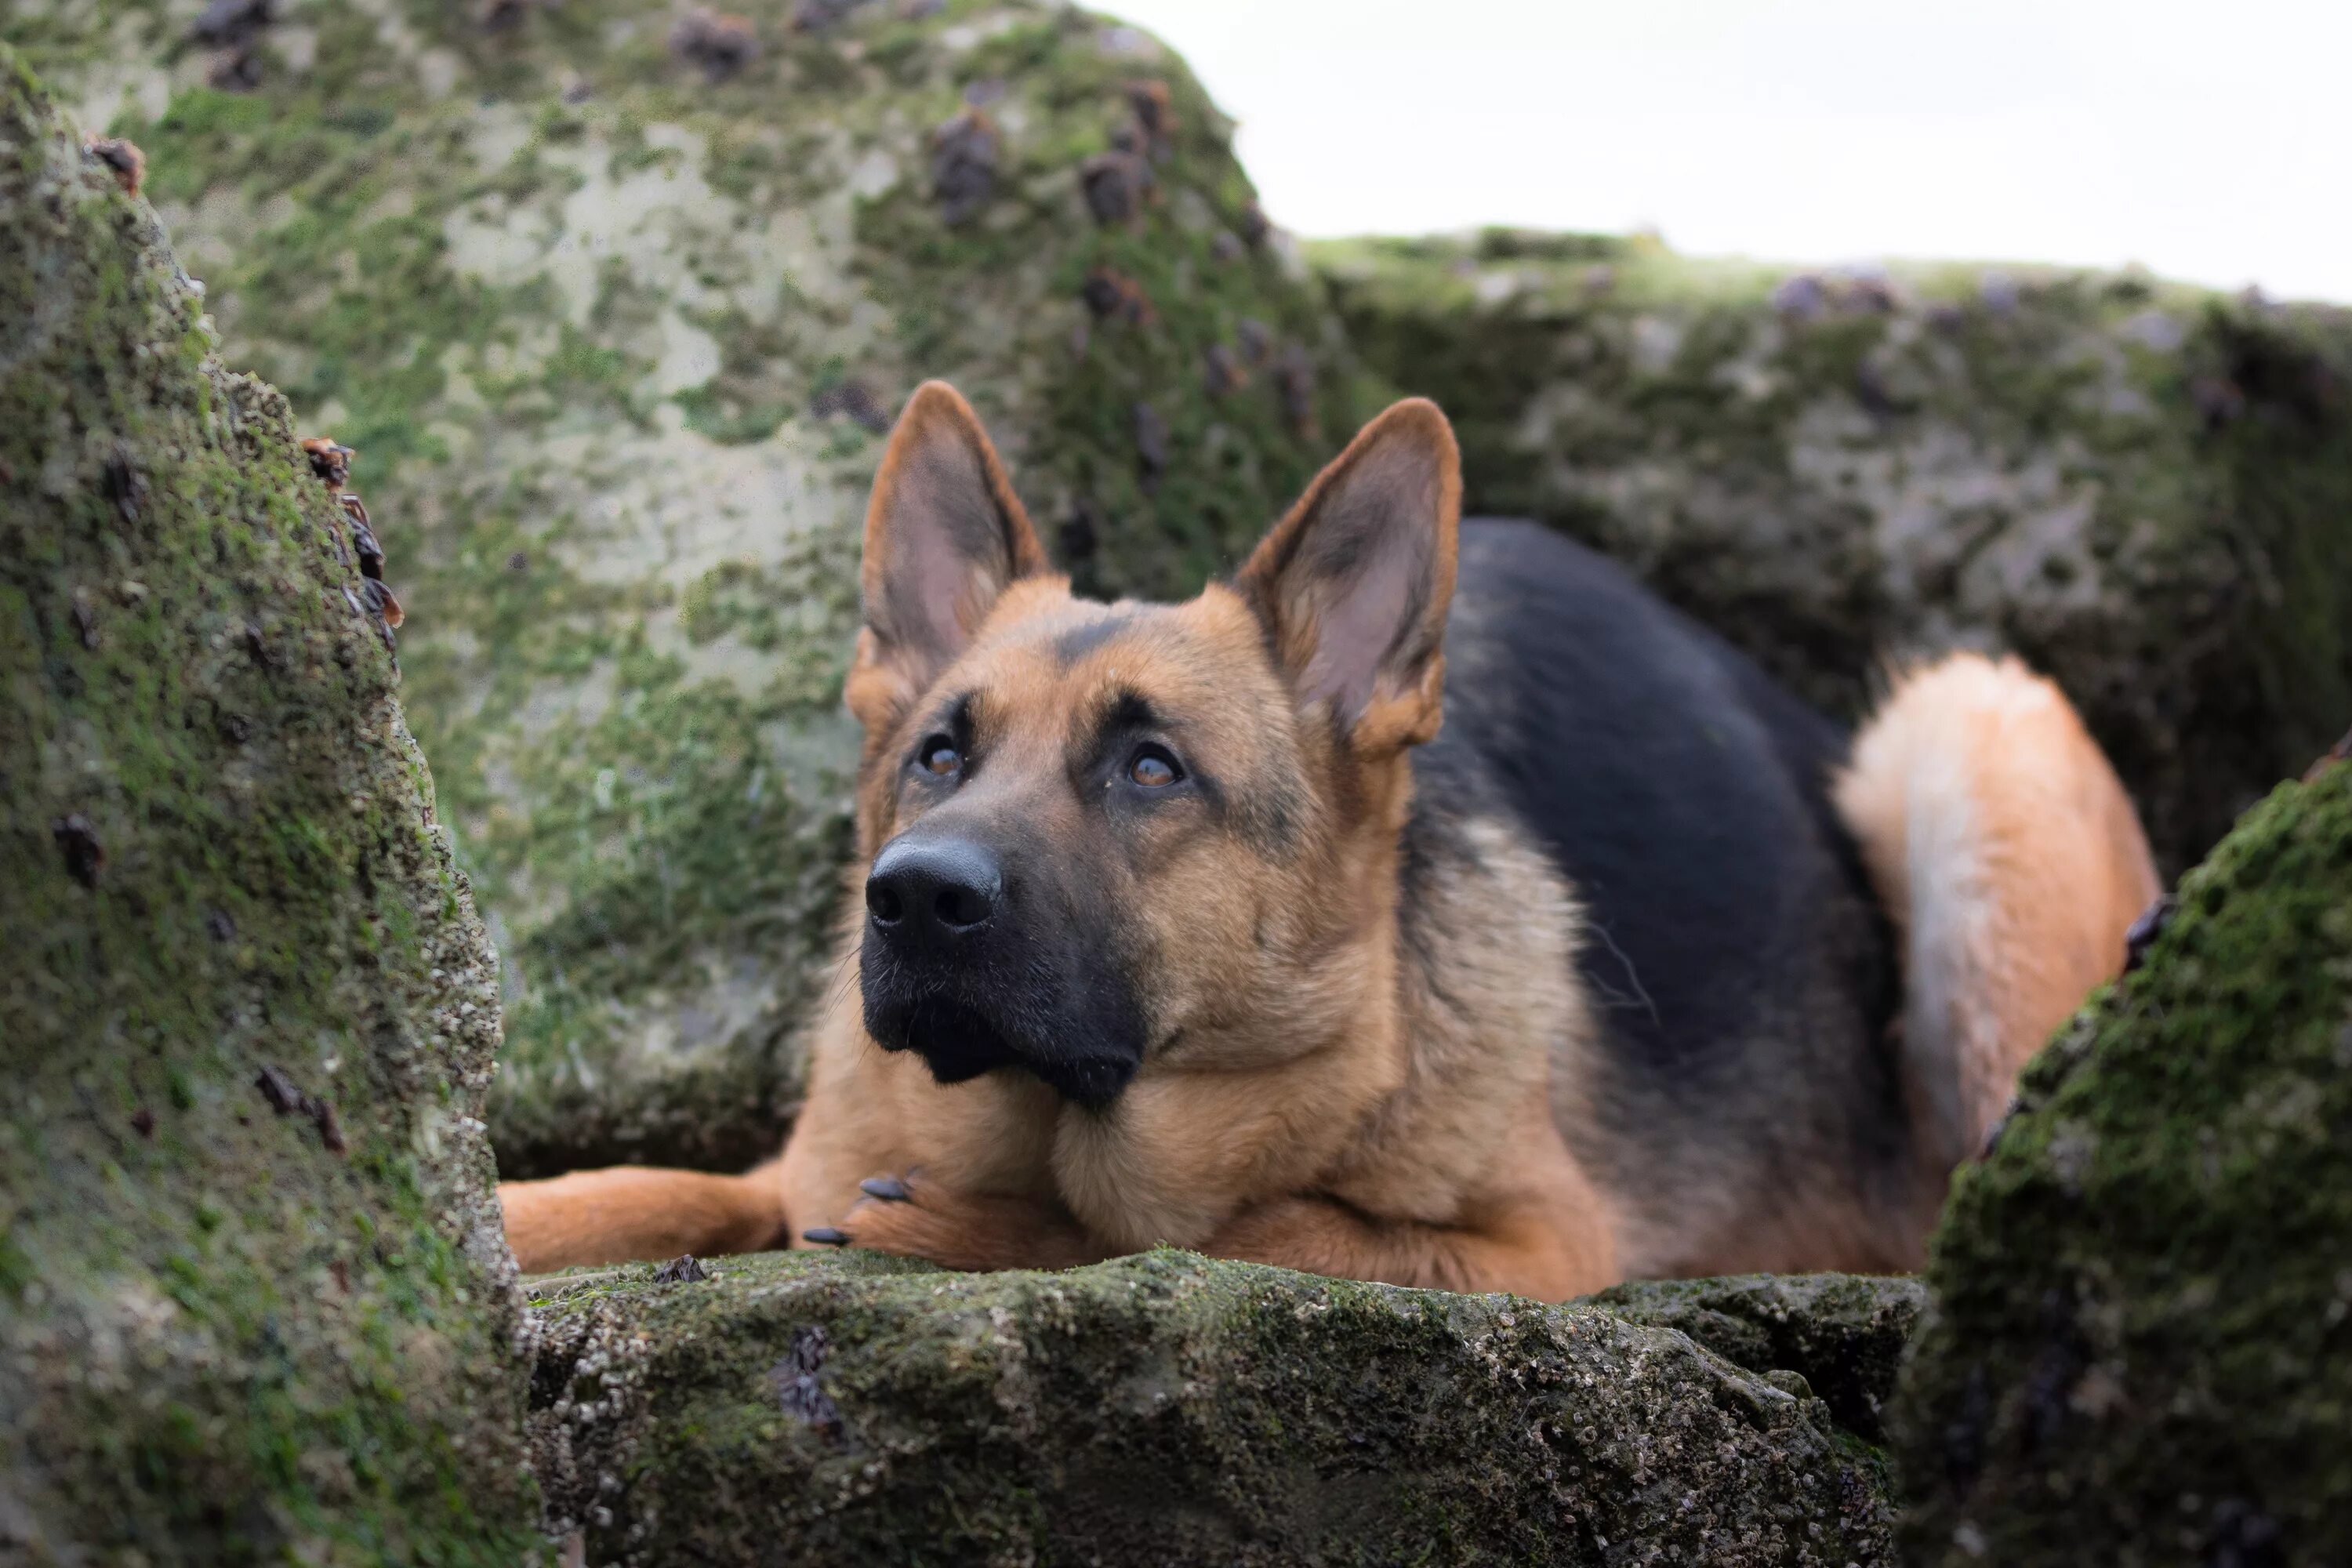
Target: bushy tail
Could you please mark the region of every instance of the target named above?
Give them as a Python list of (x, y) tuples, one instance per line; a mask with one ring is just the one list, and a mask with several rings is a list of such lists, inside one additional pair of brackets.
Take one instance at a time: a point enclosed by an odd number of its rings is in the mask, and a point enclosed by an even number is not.
[(1988, 1128), (2006, 1107), (2018, 1069), (2096, 985), (2119, 973), (2127, 928), (2159, 890), (2146, 837), (2112, 768), (2060, 690), (2014, 660), (1959, 655), (1904, 675), (1859, 735), (1834, 796), (1903, 944), (1905, 991), (1900, 1058), (1918, 1152), (1937, 1202), (1946, 1172), (1979, 1150)]

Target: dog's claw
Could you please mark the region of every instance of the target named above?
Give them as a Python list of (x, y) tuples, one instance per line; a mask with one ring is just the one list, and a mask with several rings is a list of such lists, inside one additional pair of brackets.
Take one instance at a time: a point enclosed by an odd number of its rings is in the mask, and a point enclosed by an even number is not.
[(833, 1247), (846, 1246), (851, 1238), (845, 1232), (833, 1226), (819, 1226), (803, 1231), (803, 1239), (814, 1244)]
[(861, 1191), (870, 1197), (886, 1202), (898, 1203), (909, 1201), (911, 1194), (903, 1181), (894, 1175), (864, 1179), (859, 1184)]
[(2128, 974), (2140, 968), (2147, 955), (2177, 910), (2178, 901), (2174, 894), (2165, 893), (2148, 905), (2134, 921), (2126, 934), (2123, 973)]

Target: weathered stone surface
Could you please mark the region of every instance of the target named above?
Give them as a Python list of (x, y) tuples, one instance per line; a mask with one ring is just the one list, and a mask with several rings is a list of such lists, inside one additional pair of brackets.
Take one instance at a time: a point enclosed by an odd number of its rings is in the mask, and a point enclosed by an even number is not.
[(1914, 1277), (1768, 1276), (1642, 1282), (1620, 1286), (1589, 1299), (1589, 1303), (1636, 1322), (1678, 1330), (1727, 1360), (1756, 1373), (1794, 1372), (1827, 1404), (1839, 1425), (1874, 1443), (1884, 1439), (1884, 1408), (1892, 1395), (1900, 1362), (1924, 1303), (1924, 1287)]
[(731, 1564), (959, 1562), (1276, 1563), (1502, 1561), (1573, 1563), (1884, 1563), (1891, 1561), (1876, 1451), (1840, 1432), (1797, 1377), (1750, 1375), (1669, 1329), (1639, 1326), (1603, 1310), (1360, 1285), (1163, 1251), (1059, 1274), (951, 1275), (869, 1257), (795, 1254), (722, 1260), (717, 1279), (656, 1285), (644, 1268), (541, 1282), (531, 1427), (555, 1528), (584, 1531), (589, 1563)]
[(0, 49), (0, 1562), (515, 1563), (532, 1547), (512, 1265), (499, 1236), (479, 1108), (499, 1033), (495, 958), (431, 813), (431, 782), (394, 698), (395, 672), (330, 496), (297, 449), (285, 400), (259, 382), (222, 370), (197, 293), (174, 265), (154, 218), (55, 116), (11, 51)]
[(2352, 1561), (2352, 1167), (2344, 1153), (2352, 1131), (2352, 763), (2337, 762), (2273, 794), (2179, 887), (2179, 908), (2137, 971), (2090, 1008), (2027, 1069), (2021, 1100), (1987, 1160), (1960, 1174), (1931, 1256), (1929, 1308), (1891, 1423), (1909, 1499), (1909, 1556), (1916, 1563), (2319, 1564)]
[(1333, 321), (1284, 241), (1266, 235), (1218, 114), (1177, 59), (1136, 31), (1044, 2), (729, 0), (742, 18), (698, 17), (667, 0), (287, 0), (204, 27), (195, 0), (61, 0), (0, 10), (0, 35), (24, 47), (84, 119), (145, 149), (149, 186), (235, 357), (283, 386), (307, 426), (352, 445), (408, 610), (404, 698), (505, 962), (508, 1047), (489, 1119), (509, 1174), (625, 1159), (739, 1166), (774, 1147), (799, 1092), (792, 1033), (822, 976), (856, 740), (837, 699), (855, 611), (856, 531), (887, 423), (920, 378), (954, 377), (989, 419), (1049, 541), (1093, 589), (1187, 590), (1244, 545), (1351, 428), (1358, 411)]
[(1434, 395), (1457, 421), (1472, 509), (1537, 516), (1608, 551), (1831, 710), (1856, 713), (1882, 659), (1961, 645), (2013, 649), (2057, 677), (2139, 801), (2160, 860), (2174, 870), (2195, 859), (2268, 787), (2336, 737), (2352, 706), (2352, 311), (2222, 297), (2137, 276), (1937, 265), (1848, 276), (1685, 259), (1640, 240), (1494, 232), (1475, 238), (1343, 242), (1313, 247), (1360, 353), (1402, 391)]

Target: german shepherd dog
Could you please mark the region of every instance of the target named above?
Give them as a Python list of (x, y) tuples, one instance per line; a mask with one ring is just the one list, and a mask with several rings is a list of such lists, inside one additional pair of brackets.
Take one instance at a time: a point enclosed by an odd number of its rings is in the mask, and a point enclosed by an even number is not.
[(502, 1187), (509, 1235), (523, 1268), (795, 1245), (868, 1247), (967, 1269), (1074, 1265), (1162, 1243), (1347, 1278), (1559, 1300), (1632, 1277), (1916, 1267), (1953, 1165), (1977, 1150), (2025, 1057), (2122, 962), (2126, 929), (2158, 889), (2142, 830), (2110, 767), (2059, 691), (2018, 665), (1963, 655), (1904, 677), (1853, 740), (1598, 556), (1527, 522), (1459, 521), (1459, 453), (1435, 405), (1403, 401), (1366, 426), (1228, 581), (1178, 606), (1079, 600), (1054, 571), (979, 421), (950, 386), (917, 392), (890, 438), (865, 524), (862, 629), (845, 697), (865, 732), (856, 816), (863, 876), (842, 930), (840, 999), (814, 1030), (808, 1100), (781, 1158), (739, 1178), (625, 1167)]

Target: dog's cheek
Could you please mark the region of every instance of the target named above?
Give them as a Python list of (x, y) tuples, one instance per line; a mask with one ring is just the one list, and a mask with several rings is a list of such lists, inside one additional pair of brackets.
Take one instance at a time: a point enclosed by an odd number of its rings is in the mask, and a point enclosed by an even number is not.
[(1258, 974), (1264, 868), (1231, 854), (1219, 854), (1214, 844), (1198, 847), (1202, 852), (1172, 858), (1160, 873), (1144, 880), (1137, 924), (1147, 945), (1132, 969), (1160, 1036), (1181, 1031), (1203, 1014), (1214, 1015), (1232, 1005), (1236, 987), (1250, 985)]

